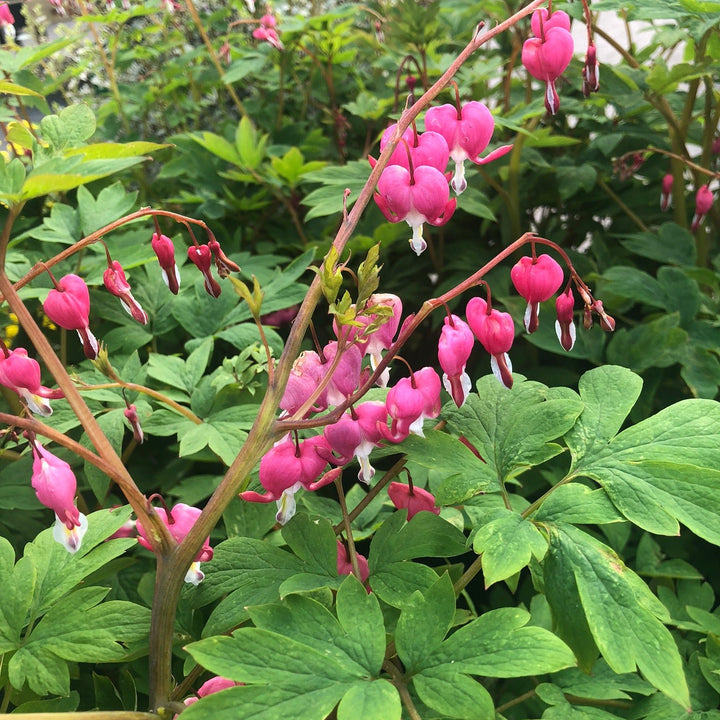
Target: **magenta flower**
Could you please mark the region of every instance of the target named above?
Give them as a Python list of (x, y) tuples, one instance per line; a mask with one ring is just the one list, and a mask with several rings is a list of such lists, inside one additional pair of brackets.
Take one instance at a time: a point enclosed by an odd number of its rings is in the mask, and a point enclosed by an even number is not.
[(47, 400), (60, 398), (64, 397), (64, 393), (59, 389), (54, 390), (41, 385), (41, 370), (37, 361), (29, 357), (27, 351), (23, 348), (18, 348), (8, 353), (7, 357), (0, 353), (0, 384), (16, 392), (26, 403), (30, 411), (46, 417), (52, 415), (52, 408)]
[(674, 181), (672, 173), (668, 173), (663, 176), (661, 186), (661, 195), (660, 206), (662, 211), (666, 211), (670, 206), (672, 198), (672, 192)]
[[(342, 404), (358, 387), (361, 375), (362, 353), (356, 345), (348, 345), (342, 349), (341, 358), (326, 387), (326, 397), (328, 406), (336, 406)], [(338, 351), (338, 345), (337, 341), (330, 341), (323, 349), (323, 355), (325, 359), (323, 376), (327, 373)]]
[(359, 405), (352, 411), (343, 415), (338, 421), (325, 427), (324, 436), (330, 448), (338, 456), (332, 455), (327, 456), (328, 461), (335, 465), (342, 466), (347, 464), (356, 457), (360, 465), (358, 479), (367, 484), (376, 472), (369, 461), (369, 456), (373, 449), (379, 446), (383, 438), (382, 432), (379, 428), (387, 424), (387, 411), (384, 403), (376, 401), (369, 401)]
[(251, 502), (267, 502), (276, 501), (278, 509), (276, 520), (284, 525), (294, 514), (296, 505), (294, 495), (301, 488), (313, 491), (333, 481), (338, 474), (326, 473), (321, 479), (317, 480), (327, 464), (327, 458), (332, 450), (323, 436), (315, 436), (296, 443), (288, 436), (270, 449), (260, 461), (259, 481), (267, 493), (263, 494), (248, 490), (239, 495), (244, 499)]
[[(324, 374), (323, 364), (318, 354), (313, 351), (304, 351), (294, 361), (284, 393), (279, 405), (285, 416), (295, 414), (315, 391)], [(327, 392), (323, 391), (308, 412), (312, 411), (317, 412), (327, 409)]]
[(131, 288), (127, 280), (123, 269), (119, 262), (113, 261), (111, 265), (106, 269), (103, 275), (104, 285), (109, 292), (119, 298), (124, 309), (137, 321), (145, 325), (148, 321), (148, 317), (142, 307), (132, 295)]
[(441, 134), (446, 140), (450, 153), (450, 157), (455, 163), (455, 172), (451, 185), (457, 194), (463, 193), (467, 186), (463, 161), (467, 159), (478, 165), (486, 164), (504, 155), (512, 149), (512, 145), (506, 145), (497, 149), (484, 158), (478, 157), (486, 149), (494, 130), (494, 119), (488, 108), (482, 102), (470, 101), (459, 109), (450, 104), (429, 108), (425, 115), (425, 129)]
[(512, 365), (508, 354), (514, 339), (514, 324), (511, 316), (506, 313), (491, 309), (483, 298), (475, 297), (469, 301), (466, 311), (467, 320), (473, 332), (485, 349), (491, 356), (491, 366), (493, 373), (499, 381), (510, 389), (513, 383), (512, 372)]
[(77, 488), (76, 478), (69, 464), (51, 453), (36, 441), (31, 441), (34, 460), (31, 484), (40, 503), (54, 511), (56, 520), (53, 530), (53, 537), (71, 553), (77, 552), (80, 548), (82, 540), (88, 526), (87, 518), (75, 507), (75, 496)]
[(535, 37), (524, 41), (522, 52), (522, 63), (532, 76), (546, 83), (545, 106), (553, 116), (559, 108), (559, 99), (555, 86), (555, 81), (564, 71), (571, 61), (574, 50), (574, 42), (569, 30), (570, 25), (568, 16), (562, 10), (549, 16), (544, 8), (533, 12), (532, 26)]
[(77, 275), (69, 274), (59, 280), (56, 288), (50, 291), (43, 305), (44, 312), (53, 323), (67, 330), (76, 330), (82, 343), (85, 356), (89, 359), (93, 359), (97, 356), (98, 346), (97, 340), (89, 328), (89, 315), (90, 305), (88, 288), (84, 280)]
[(556, 307), (557, 319), (555, 323), (556, 333), (561, 345), (566, 351), (570, 351), (574, 345), (576, 337), (576, 330), (574, 322), (574, 297), (569, 284), (567, 289), (556, 298)]
[[(337, 571), (338, 575), (349, 575), (353, 573), (352, 564), (348, 555), (347, 547), (339, 540), (337, 542)], [(360, 580), (364, 585), (367, 581), (369, 576), (369, 567), (367, 558), (356, 552), (357, 563), (360, 574)]]
[[(410, 170), (409, 155), (414, 167), (426, 165), (434, 167), (444, 174), (449, 160), (449, 149), (445, 138), (438, 132), (429, 131), (420, 134), (412, 127), (408, 127), (402, 136), (401, 140), (388, 160), (388, 165), (399, 165)], [(396, 123), (389, 126), (383, 134), (380, 144), (381, 153), (396, 134), (397, 125)], [(377, 162), (373, 157), (368, 157), (370, 164), (373, 168)]]
[(204, 282), (204, 286), (208, 294), (216, 298), (221, 294), (221, 289), (219, 284), (214, 278), (211, 271), (212, 253), (207, 243), (200, 245), (193, 245), (188, 248), (188, 258), (196, 265), (203, 275)]
[(381, 175), (374, 197), (379, 208), (389, 222), (395, 223), (405, 220), (414, 232), (409, 245), (418, 256), (426, 249), (427, 244), (423, 238), (423, 226), (425, 222), (437, 226), (445, 224), (453, 214), (456, 206), (456, 199), (450, 200), (448, 184), (444, 174), (436, 168), (429, 166), (420, 166), (411, 171), (399, 165), (392, 165), (385, 168)]
[(397, 509), (407, 509), (407, 520), (409, 521), (418, 513), (424, 511), (428, 511), (439, 516), (440, 509), (436, 504), (435, 497), (429, 492), (421, 488), (410, 486), (400, 482), (391, 482), (388, 488), (388, 494), (392, 502)]
[(695, 211), (691, 225), (691, 231), (694, 232), (698, 230), (703, 219), (712, 207), (714, 200), (713, 194), (709, 189), (708, 185), (703, 185), (697, 190), (695, 201)]
[(167, 236), (156, 233), (153, 234), (151, 242), (152, 248), (158, 258), (161, 269), (163, 280), (173, 294), (177, 294), (179, 290), (180, 280), (180, 275), (175, 260), (173, 241)]
[(283, 44), (280, 40), (276, 29), (277, 25), (277, 20), (273, 15), (265, 14), (260, 19), (260, 26), (251, 33), (255, 39), (266, 41), (278, 50), (284, 50)]
[(7, 3), (2, 3), (0, 6), (0, 28), (2, 28), (6, 38), (13, 39), (15, 38), (15, 27), (14, 29), (15, 19)]
[(517, 291), (528, 303), (524, 317), (524, 325), (528, 333), (534, 332), (538, 326), (539, 303), (547, 301), (559, 288), (563, 281), (563, 271), (560, 265), (550, 256), (545, 253), (537, 257), (522, 257), (511, 270), (511, 279)]
[[(201, 513), (201, 509), (182, 503), (178, 503), (170, 511), (169, 517), (165, 508), (154, 508), (156, 512), (168, 529), (169, 533), (177, 543), (181, 543), (194, 525)], [(210, 539), (208, 535), (190, 566), (185, 577), (185, 581), (197, 586), (204, 578), (204, 574), (200, 569), (200, 563), (210, 561), (213, 556), (213, 551), (210, 545)], [(136, 523), (139, 544), (147, 549), (153, 550), (147, 532), (139, 520)]]
[(443, 385), (458, 407), (462, 407), (466, 400), (471, 389), (471, 381), (465, 370), (466, 364), (471, 354), (475, 339), (470, 327), (456, 315), (446, 315), (438, 344), (438, 359), (443, 372)]
[(401, 378), (390, 390), (386, 398), (386, 408), (391, 420), (391, 425), (389, 429), (383, 424), (379, 428), (385, 439), (391, 442), (401, 442), (411, 433), (424, 437), (423, 428), (423, 419), (438, 417), (440, 409), (440, 396), (441, 382), (436, 370), (426, 367), (413, 373), (411, 377)]
[[(183, 702), (184, 706), (189, 706), (199, 701), (200, 699), (212, 694), (219, 692), (228, 688), (243, 685), (245, 683), (238, 682), (219, 676), (211, 678), (201, 685), (197, 692), (197, 695), (186, 698)], [(175, 719), (179, 718), (179, 715), (175, 715)]]

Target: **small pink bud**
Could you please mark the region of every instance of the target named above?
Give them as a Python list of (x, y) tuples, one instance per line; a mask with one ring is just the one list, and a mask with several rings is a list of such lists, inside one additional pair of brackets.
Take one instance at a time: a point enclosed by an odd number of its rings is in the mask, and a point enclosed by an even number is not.
[(568, 286), (564, 293), (557, 296), (556, 304), (557, 319), (555, 325), (556, 333), (561, 345), (566, 351), (570, 351), (574, 345), (576, 337), (576, 331), (574, 321), (574, 297), (571, 288)]
[(607, 332), (613, 332), (615, 329), (615, 320), (605, 312), (602, 301), (597, 300), (592, 304), (591, 308), (600, 318), (599, 322), (602, 329)]
[(218, 274), (221, 278), (225, 278), (229, 276), (231, 272), (240, 272), (241, 268), (233, 261), (228, 258), (222, 250), (219, 243), (215, 239), (209, 240), (207, 244), (214, 258), (216, 267)]
[(597, 59), (596, 47), (591, 43), (587, 50), (583, 72), (583, 93), (585, 97), (589, 97), (590, 93), (599, 91), (599, 65)]
[(221, 294), (221, 287), (212, 275), (211, 271), (212, 253), (207, 243), (202, 245), (193, 245), (188, 248), (188, 258), (196, 265), (203, 275), (205, 289), (207, 293), (216, 298)]
[(695, 213), (691, 225), (691, 231), (694, 232), (698, 230), (703, 219), (712, 207), (714, 200), (713, 194), (709, 189), (708, 185), (703, 185), (697, 190), (695, 201)]
[(136, 443), (141, 444), (144, 442), (144, 434), (141, 427), (137, 413), (136, 405), (132, 404), (124, 409), (124, 414), (130, 423), (133, 430), (133, 436)]
[(661, 189), (661, 197), (660, 204), (661, 210), (666, 211), (669, 207), (671, 203), (674, 180), (672, 173), (668, 173), (662, 178)]
[(173, 242), (169, 237), (158, 233), (154, 233), (151, 242), (152, 248), (158, 258), (162, 273), (163, 280), (173, 294), (177, 294), (179, 290), (180, 280), (180, 275), (175, 260)]
[(131, 293), (131, 288), (127, 280), (123, 269), (119, 262), (113, 261), (111, 265), (105, 271), (103, 275), (104, 285), (109, 292), (119, 298), (123, 307), (134, 319), (142, 324), (147, 324), (148, 317), (144, 310)]

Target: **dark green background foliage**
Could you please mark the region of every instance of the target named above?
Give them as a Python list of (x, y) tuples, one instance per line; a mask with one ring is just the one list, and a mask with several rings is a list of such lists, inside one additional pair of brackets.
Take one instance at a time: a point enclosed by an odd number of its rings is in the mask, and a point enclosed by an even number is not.
[[(474, 390), (464, 407), (444, 405), (439, 427), (377, 452), (378, 479), (401, 459), (416, 484), (433, 491), (443, 512), (407, 519), (381, 492), (353, 521), (354, 542), (370, 563), (369, 592), (353, 577), (337, 576), (336, 557), (342, 512), (334, 489), (298, 495), (298, 514), (280, 530), (273, 506), (233, 500), (211, 538), (216, 551), (201, 586), (184, 588), (174, 632), (174, 672), (180, 701), (214, 673), (245, 683), (190, 707), (187, 718), (393, 720), (401, 717), (485, 719), (610, 720), (718, 720), (720, 685), (720, 574), (716, 560), (720, 534), (720, 264), (718, 207), (691, 233), (695, 189), (705, 183), (717, 191), (720, 42), (720, 3), (708, 0), (593, 0), (590, 5), (611, 60), (601, 56), (601, 91), (586, 99), (581, 94), (582, 44), (558, 85), (562, 111), (546, 115), (541, 87), (521, 68), (519, 51), (530, 29), (526, 18), (476, 53), (455, 77), (461, 99), (485, 101), (497, 121), (490, 148), (512, 142), (513, 151), (489, 165), (468, 167), (468, 186), (449, 225), (424, 228), (430, 249), (418, 259), (407, 249), (408, 227), (388, 224), (371, 202), (348, 246), (351, 268), (379, 245), (380, 291), (400, 294), (407, 315), (463, 280), (529, 229), (561, 245), (618, 325), (613, 335), (579, 326), (576, 347), (566, 354), (555, 339), (553, 302), (543, 305), (536, 334), (520, 332), (525, 303), (511, 287), (508, 262), (489, 273), (494, 300), (516, 318), (513, 390), (486, 375), (488, 358), (477, 346), (469, 364)], [(248, 283), (258, 279), (264, 315), (299, 304), (341, 223), (345, 188), (351, 208), (368, 176), (381, 134), (409, 102), (407, 75), (415, 77), (414, 101), (445, 71), (481, 20), (490, 28), (523, 5), (515, 0), (296, 4), (278, 12), (282, 51), (251, 37), (263, 7), (252, 16), (243, 2), (198, 2), (199, 26), (186, 4), (170, 15), (158, 1), (107, 10), (62, 24), (59, 39), (30, 47), (0, 48), (0, 119), (15, 147), (0, 164), (0, 222), (20, 205), (3, 267), (13, 281), (97, 229), (148, 204), (207, 222)], [(134, 444), (120, 388), (83, 357), (70, 333), (48, 326), (46, 334), (71, 369), (90, 407), (143, 493), (202, 507), (247, 439), (266, 387), (268, 359), (250, 310), (225, 280), (220, 298), (209, 298), (194, 266), (185, 260), (188, 232), (160, 217), (161, 229), (175, 241), (182, 282), (177, 298), (163, 284), (150, 243), (154, 227), (146, 217), (105, 236), (151, 321), (139, 327), (102, 288), (106, 249), (97, 243), (57, 264), (56, 275), (76, 271), (91, 285), (91, 324), (137, 411), (147, 440)], [(92, 522), (80, 554), (70, 557), (50, 536), (51, 512), (41, 509), (30, 486), (31, 460), (25, 440), (5, 435), (0, 465), (0, 711), (144, 710), (148, 703), (147, 638), (154, 577), (153, 556), (125, 538), (103, 542), (130, 516), (122, 495), (101, 471), (55, 446), (79, 476), (79, 506)], [(442, 312), (423, 324), (402, 352), (415, 368), (434, 363)], [(86, 445), (90, 442), (67, 402), (54, 400), (49, 425)], [(38, 321), (50, 280), (42, 274), (20, 291)], [(13, 347), (29, 345), (4, 304), (0, 318)], [(288, 328), (267, 325), (263, 332), (274, 357), (281, 355)], [(321, 343), (333, 337), (330, 317), (321, 303), (313, 319)], [(658, 205), (664, 174), (674, 175), (673, 207), (663, 214)], [(352, 510), (366, 495), (345, 473), (346, 500)], [(3, 389), (3, 412), (20, 412), (16, 395)], [(582, 24), (582, 4), (553, 2)], [(603, 31), (612, 15), (622, 31)], [(451, 87), (436, 102), (453, 102)], [(463, 315), (467, 294), (452, 310)], [(39, 118), (31, 131), (19, 121)]]

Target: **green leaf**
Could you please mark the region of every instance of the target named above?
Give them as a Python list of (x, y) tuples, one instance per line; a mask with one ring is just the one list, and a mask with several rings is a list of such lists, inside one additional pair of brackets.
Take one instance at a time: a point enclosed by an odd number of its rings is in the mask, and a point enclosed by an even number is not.
[(241, 165), (242, 161), (235, 146), (230, 142), (221, 136), (210, 132), (204, 132), (199, 135), (189, 135), (189, 137), (210, 152), (224, 160), (235, 165)]
[(590, 165), (586, 163), (579, 165), (558, 166), (556, 169), (557, 175), (557, 185), (560, 196), (563, 200), (567, 200), (576, 194), (582, 189), (588, 193), (592, 191), (595, 186), (597, 175), (597, 171)]
[(279, 596), (279, 586), (288, 578), (302, 571), (302, 562), (292, 554), (257, 539), (237, 537), (228, 539), (215, 547), (213, 561), (204, 567), (205, 579), (193, 595), (192, 602), (195, 607), (201, 607), (223, 597), (211, 615), (204, 631), (204, 635), (224, 632), (237, 625), (248, 617), (246, 607), (276, 601)]
[[(635, 397), (618, 398), (619, 392), (612, 387), (612, 381), (627, 382), (631, 376), (617, 368), (601, 368), (586, 373), (580, 384), (581, 396), (585, 402), (585, 409), (574, 429), (565, 437), (574, 459), (569, 475), (589, 477), (602, 485), (617, 508), (627, 519), (649, 532), (672, 535), (679, 532), (678, 522), (682, 522), (692, 531), (710, 542), (720, 545), (720, 472), (715, 468), (720, 467), (720, 405), (712, 401), (698, 399), (681, 401), (613, 437)], [(639, 390), (639, 382), (629, 380)]]
[(28, 558), (22, 558), (15, 565), (15, 553), (9, 542), (4, 538), (0, 538), (0, 585), (3, 589), (3, 600), (0, 606), (0, 654), (15, 650), (20, 644), (22, 631), (25, 626), (28, 611), (32, 602), (36, 581), (36, 571), (34, 566)]
[(418, 513), (410, 522), (406, 522), (407, 511), (398, 511), (389, 517), (375, 534), (372, 541), (368, 559), (371, 573), (395, 562), (422, 557), (449, 557), (461, 554), (466, 551), (464, 534), (445, 520), (429, 512)]
[(544, 556), (548, 548), (547, 540), (532, 522), (525, 519), (518, 513), (505, 508), (501, 508), (489, 513), (485, 524), (478, 531), (474, 538), (473, 549), (478, 554), (482, 554), (482, 565), (486, 588), (498, 581), (507, 579), (528, 565), (533, 557), (540, 562)]
[(462, 408), (446, 407), (445, 414), (451, 429), (456, 435), (463, 435), (477, 450), (494, 476), (504, 482), (553, 457), (564, 450), (561, 446), (550, 441), (561, 436), (569, 430), (582, 410), (582, 404), (577, 397), (562, 389), (553, 390), (537, 382), (516, 382), (510, 391), (498, 382), (493, 376), (486, 376), (477, 382), (478, 394), (471, 394)]
[(414, 676), (412, 680), (414, 689), (424, 704), (440, 713), (445, 717), (457, 718), (461, 720), (492, 720), (495, 716), (495, 711), (492, 699), (487, 690), (480, 683), (465, 675), (445, 668), (441, 669), (429, 668)]
[(398, 654), (407, 672), (411, 672), (422, 663), (425, 655), (438, 647), (454, 622), (456, 600), (452, 582), (448, 574), (444, 573), (433, 585), (424, 592), (416, 591), (403, 607), (396, 629), (395, 640)]
[(86, 577), (97, 570), (135, 544), (136, 540), (129, 538), (107, 540), (107, 538), (122, 526), (130, 516), (131, 509), (127, 506), (111, 510), (100, 510), (88, 515), (88, 529), (79, 550), (74, 554), (68, 553), (65, 548), (53, 539), (51, 527), (43, 531), (35, 539), (25, 547), (25, 556), (30, 559), (37, 571), (37, 580), (35, 594), (33, 598), (32, 612), (37, 618)]
[(286, 688), (270, 685), (255, 685), (230, 688), (203, 698), (183, 711), (187, 720), (206, 720), (210, 718), (221, 718), (225, 720), (299, 720), (324, 720), (337, 704), (344, 692), (344, 686)]
[(521, 608), (500, 608), (487, 613), (459, 629), (441, 644), (439, 648), (427, 654), (419, 669), (435, 668), (450, 672), (455, 672), (492, 677), (518, 677), (556, 671), (576, 664), (573, 653), (558, 637), (540, 627), (526, 626), (531, 616)]
[[(633, 672), (637, 667), (647, 680), (669, 697), (689, 709), (690, 702), (681, 658), (672, 636), (660, 621), (669, 619), (667, 612), (643, 581), (624, 565), (615, 552), (595, 539), (570, 525), (562, 525), (551, 528), (551, 547), (560, 547), (562, 552), (554, 557), (561, 564), (568, 565), (564, 572), (573, 574), (581, 607), (593, 639), (610, 667), (617, 673)], [(551, 566), (551, 571), (546, 566), (546, 579), (557, 569)], [(566, 640), (572, 644), (572, 637)]]
[(335, 533), (329, 521), (318, 517), (312, 518), (304, 513), (298, 513), (283, 527), (282, 536), (292, 550), (303, 562), (305, 571), (323, 574), (333, 577), (337, 577), (337, 543)]
[(342, 698), (337, 710), (337, 720), (356, 720), (360, 718), (364, 720), (400, 720), (402, 713), (402, 707), (400, 697), (396, 688), (388, 680), (381, 679), (372, 682), (360, 683), (353, 685)]
[[(322, 604), (308, 597), (301, 595), (290, 595), (280, 603), (248, 608), (250, 616), (256, 627), (285, 637), (303, 644), (326, 656), (330, 663), (351, 675), (362, 676), (366, 671), (365, 667), (354, 660), (355, 653), (348, 649), (353, 643), (344, 632), (334, 615)], [(362, 619), (357, 617), (357, 622), (362, 623)]]
[(384, 658), (386, 646), (384, 621), (382, 612), (376, 597), (373, 593), (368, 593), (366, 589), (354, 575), (349, 575), (343, 582), (338, 591), (336, 599), (336, 609), (338, 620), (347, 636), (348, 642), (345, 651), (373, 676), (378, 676)]
[(247, 116), (243, 116), (237, 128), (235, 140), (236, 147), (239, 154), (240, 161), (238, 164), (251, 170), (256, 169), (261, 163), (265, 156), (268, 137), (267, 135), (261, 135)]
[(437, 582), (437, 574), (428, 566), (411, 562), (397, 562), (383, 565), (381, 569), (371, 572), (370, 584), (373, 591), (379, 598), (392, 607), (402, 608), (411, 601), (416, 591), (424, 592)]
[(688, 340), (688, 335), (680, 326), (680, 313), (665, 314), (654, 320), (639, 325), (629, 330), (624, 328), (618, 329), (613, 335), (607, 349), (607, 359), (609, 363), (619, 364), (621, 363), (637, 372), (641, 372), (651, 367), (669, 367), (682, 359)]
[(64, 108), (59, 115), (50, 115), (43, 118), (40, 123), (40, 132), (44, 140), (49, 143), (55, 153), (60, 152), (68, 148), (76, 147), (89, 138), (95, 132), (95, 116), (87, 104), (76, 104)]
[(137, 192), (127, 192), (122, 184), (118, 182), (101, 190), (95, 200), (90, 191), (83, 187), (78, 188), (77, 195), (78, 211), (83, 235), (88, 235), (106, 225), (128, 213), (134, 208), (137, 197)]
[(26, 96), (31, 95), (37, 97), (43, 97), (41, 94), (23, 86), (17, 84), (9, 80), (0, 80), (0, 93), (22, 96)]
[(171, 145), (144, 141), (133, 141), (135, 142), (119, 143), (109, 142), (99, 143), (95, 143), (77, 148), (70, 148), (66, 149), (64, 155), (67, 156), (82, 155), (86, 161), (93, 160), (124, 158), (143, 156), (155, 151), (171, 147)]
[[(123, 439), (125, 431), (123, 410), (115, 409), (100, 415), (97, 419), (99, 426), (117, 453), (121, 453)], [(84, 464), (85, 475), (95, 496), (100, 503), (104, 502), (110, 482), (110, 478), (90, 462), (86, 460)], [(84, 433), (80, 441), (85, 447), (93, 449), (94, 447), (89, 437)]]
[(577, 524), (604, 524), (620, 522), (625, 520), (612, 503), (603, 489), (593, 490), (585, 485), (578, 483), (572, 483), (556, 487), (543, 502), (533, 515), (533, 519), (539, 522), (552, 522), (559, 521)]
[(70, 691), (70, 677), (67, 663), (50, 652), (43, 652), (42, 648), (30, 646), (22, 649), (11, 657), (8, 664), (8, 678), (11, 685), (17, 689), (22, 689), (26, 681), (31, 691), (41, 696), (51, 694), (67, 696)]
[(689, 230), (674, 223), (664, 223), (657, 231), (640, 233), (627, 236), (620, 240), (626, 249), (641, 256), (650, 258), (656, 262), (662, 262), (680, 265), (696, 265), (696, 252), (694, 239)]
[(490, 466), (481, 460), (456, 437), (440, 431), (427, 430), (424, 439), (411, 434), (399, 447), (400, 451), (407, 452), (409, 464), (429, 469), (441, 469), (444, 477), (435, 494), (438, 505), (449, 505), (458, 504), (477, 494), (495, 486), (495, 476)]

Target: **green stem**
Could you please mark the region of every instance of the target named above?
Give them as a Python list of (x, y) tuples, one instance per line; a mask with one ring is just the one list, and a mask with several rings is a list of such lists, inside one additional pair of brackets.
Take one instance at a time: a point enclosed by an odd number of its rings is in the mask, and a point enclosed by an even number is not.
[(415, 707), (406, 685), (405, 679), (400, 671), (391, 660), (385, 660), (382, 667), (391, 677), (391, 681), (398, 691), (398, 692), (411, 720), (423, 720)]
[(336, 478), (334, 482), (338, 496), (338, 500), (341, 508), (349, 555), (353, 573), (357, 579), (362, 582), (352, 530), (351, 522), (349, 518), (345, 496), (342, 484), (342, 477), (341, 475)]
[(454, 584), (454, 591), (457, 596), (482, 569), (482, 555), (478, 555), (470, 566), (466, 570), (463, 574)]
[(597, 180), (598, 184), (603, 191), (618, 205), (640, 230), (647, 232), (648, 228), (643, 222), (609, 186), (602, 178), (598, 177)]

